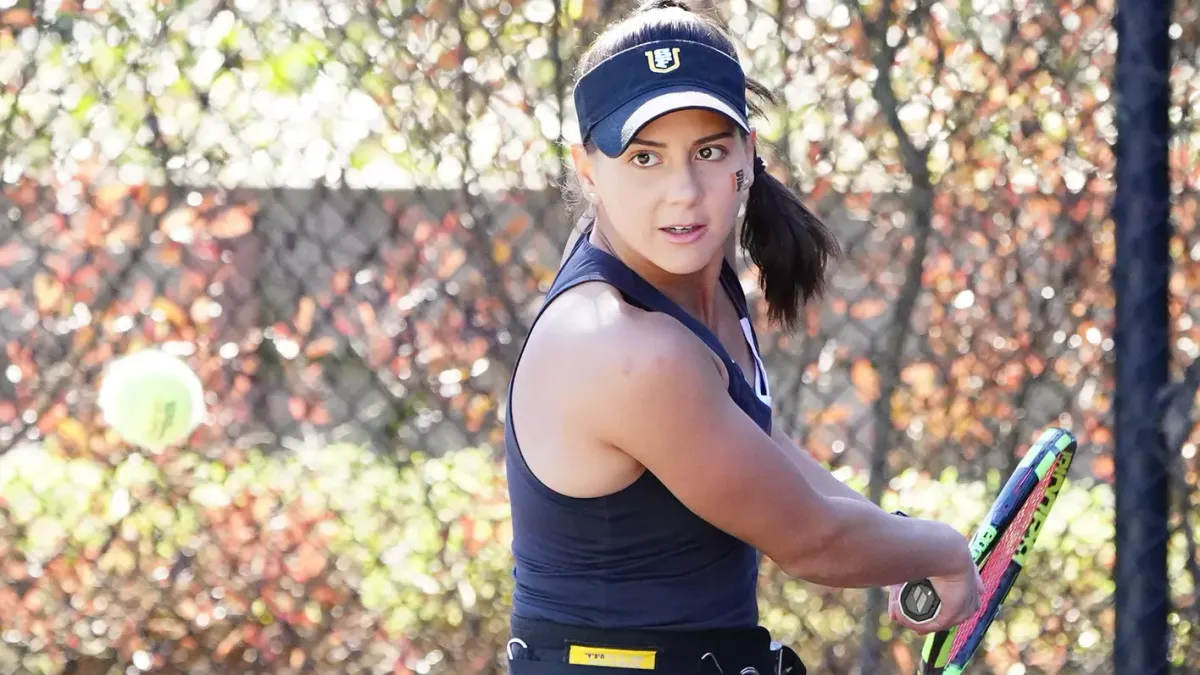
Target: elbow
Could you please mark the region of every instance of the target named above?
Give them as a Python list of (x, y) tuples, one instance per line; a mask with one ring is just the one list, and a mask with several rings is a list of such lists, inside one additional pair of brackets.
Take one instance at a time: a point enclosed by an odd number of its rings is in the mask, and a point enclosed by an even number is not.
[(778, 556), (771, 556), (779, 568), (791, 577), (819, 583), (829, 574), (831, 566), (836, 565), (841, 556), (837, 554), (839, 542), (843, 541), (843, 526), (837, 515), (826, 500), (822, 500), (821, 508), (809, 515), (804, 526), (790, 528), (790, 537), (779, 546)]

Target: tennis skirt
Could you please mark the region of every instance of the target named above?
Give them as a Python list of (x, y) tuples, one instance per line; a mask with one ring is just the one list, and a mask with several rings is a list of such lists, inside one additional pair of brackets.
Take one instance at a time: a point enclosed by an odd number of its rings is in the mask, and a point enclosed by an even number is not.
[(583, 628), (513, 617), (510, 638), (506, 650), (509, 675), (740, 675), (805, 675), (806, 669), (793, 651), (774, 642), (765, 628), (694, 631), (613, 631)]

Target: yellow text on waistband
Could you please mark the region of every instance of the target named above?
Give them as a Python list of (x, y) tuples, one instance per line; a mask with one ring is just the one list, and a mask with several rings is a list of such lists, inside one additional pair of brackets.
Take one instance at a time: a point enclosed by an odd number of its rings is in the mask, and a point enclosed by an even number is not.
[(607, 667), (646, 670), (654, 670), (656, 652), (651, 650), (633, 650), (593, 647), (578, 645), (571, 645), (568, 650), (568, 663), (574, 665), (585, 665), (597, 667)]

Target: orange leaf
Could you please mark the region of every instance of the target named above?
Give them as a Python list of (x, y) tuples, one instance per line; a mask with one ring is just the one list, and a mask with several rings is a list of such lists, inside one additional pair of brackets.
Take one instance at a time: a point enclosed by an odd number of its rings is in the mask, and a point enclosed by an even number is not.
[(899, 672), (914, 672), (915, 666), (912, 651), (907, 645), (900, 643), (894, 643), (892, 649), (893, 658), (898, 665)]
[(509, 238), (514, 238), (526, 231), (530, 225), (531, 219), (527, 213), (522, 212), (518, 212), (507, 222), (504, 228), (504, 232)]
[(365, 329), (369, 331), (377, 327), (377, 322), (374, 307), (369, 303), (363, 302), (358, 304), (357, 308), (360, 321)]
[(311, 332), (313, 325), (313, 321), (316, 306), (314, 300), (309, 296), (305, 296), (300, 299), (297, 313), (293, 321), (294, 326), (300, 335), (306, 335)]
[(152, 303), (152, 310), (157, 311), (162, 313), (166, 322), (176, 326), (181, 326), (187, 324), (187, 314), (177, 304), (166, 298), (158, 297)]
[(214, 309), (219, 307), (218, 303), (207, 297), (199, 297), (192, 305), (190, 312), (191, 321), (195, 324), (205, 324), (210, 320), (215, 312)]
[(112, 225), (104, 240), (105, 247), (114, 247), (118, 244), (122, 244), (128, 247), (136, 246), (136, 243), (141, 234), (140, 225), (136, 220), (129, 219), (117, 222)]
[(182, 262), (182, 252), (179, 246), (168, 242), (167, 245), (162, 246), (157, 250), (158, 261), (162, 264), (171, 267), (179, 266)]
[(911, 387), (915, 396), (922, 398), (932, 396), (936, 389), (938, 373), (936, 367), (929, 363), (915, 363), (904, 368), (900, 379)]
[(888, 303), (880, 299), (865, 299), (854, 303), (850, 310), (851, 317), (858, 320), (863, 320), (877, 317), (883, 314), (888, 308)]
[(215, 648), (214, 654), (217, 658), (222, 659), (226, 658), (238, 644), (242, 643), (242, 636), (239, 630), (234, 630), (229, 633)]
[(343, 269), (336, 272), (332, 281), (333, 288), (336, 293), (343, 294), (349, 290), (351, 282), (351, 276), (349, 271)]
[(299, 546), (297, 551), (293, 554), (287, 562), (289, 572), (293, 579), (302, 584), (306, 583), (325, 569), (328, 560), (321, 550), (309, 543), (304, 543)]
[(54, 272), (56, 277), (60, 280), (65, 281), (69, 279), (72, 273), (72, 267), (70, 262), (66, 256), (60, 253), (51, 253), (42, 257), (42, 262), (44, 266)]
[(880, 391), (879, 376), (867, 359), (861, 358), (855, 361), (851, 367), (850, 374), (851, 380), (863, 402), (871, 402), (878, 398)]
[(34, 25), (34, 20), (32, 12), (27, 9), (19, 8), (9, 10), (0, 15), (0, 25), (15, 28), (24, 28)]
[(805, 448), (814, 458), (821, 462), (828, 462), (833, 458), (834, 454), (831, 445), (822, 439), (810, 438)]
[(310, 359), (319, 358), (331, 352), (337, 344), (334, 338), (327, 336), (318, 339), (308, 344), (304, 351), (305, 356)]
[(442, 279), (446, 279), (453, 275), (461, 266), (465, 262), (467, 257), (465, 252), (461, 249), (453, 249), (442, 254), (440, 257), (437, 273), (438, 277)]
[(211, 236), (220, 239), (235, 238), (249, 233), (253, 227), (253, 214), (255, 210), (252, 206), (237, 206), (224, 209), (209, 221), (207, 229)]
[(114, 183), (109, 185), (96, 187), (93, 188), (93, 202), (99, 211), (106, 215), (116, 215), (120, 210), (120, 206), (130, 192), (129, 188), (126, 184), (120, 183)]
[(300, 420), (305, 419), (308, 407), (305, 401), (299, 397), (293, 396), (288, 399), (287, 407), (289, 412), (295, 419)]
[(438, 58), (437, 63), (438, 67), (443, 70), (456, 70), (461, 63), (461, 60), (456, 51), (448, 51), (445, 52)]
[(503, 265), (507, 264), (511, 258), (512, 248), (507, 242), (498, 239), (493, 242), (493, 258), (498, 264)]
[(315, 587), (308, 591), (308, 596), (310, 600), (325, 605), (333, 605), (342, 602), (342, 593), (327, 585), (323, 584)]
[(150, 201), (147, 207), (150, 213), (157, 215), (163, 213), (169, 204), (168, 196), (164, 193), (157, 193)]
[(191, 241), (193, 237), (193, 229), (197, 220), (196, 212), (192, 207), (184, 206), (172, 210), (164, 215), (159, 223), (159, 229), (171, 239), (177, 241)]
[(64, 287), (58, 280), (49, 275), (43, 273), (37, 275), (34, 280), (34, 295), (38, 310), (42, 314), (53, 312), (61, 303), (64, 293)]
[(833, 405), (819, 412), (816, 423), (828, 425), (844, 423), (849, 419), (849, 411), (846, 406), (838, 405)]
[(21, 246), (16, 241), (12, 241), (0, 247), (0, 267), (4, 267), (9, 266), (28, 255), (28, 250)]
[(331, 415), (326, 407), (322, 405), (317, 405), (312, 408), (307, 420), (316, 425), (326, 425), (330, 423), (331, 419)]
[(71, 446), (77, 449), (83, 449), (87, 447), (88, 441), (88, 435), (87, 430), (82, 423), (72, 417), (68, 417), (61, 420), (56, 428), (59, 436), (67, 446)]
[(594, 21), (600, 17), (601, 13), (601, 3), (597, 0), (583, 0), (582, 5), (580, 20), (584, 22)]
[(1093, 476), (1098, 479), (1104, 481), (1112, 481), (1115, 470), (1114, 462), (1112, 458), (1106, 455), (1101, 455), (1092, 460), (1091, 469)]

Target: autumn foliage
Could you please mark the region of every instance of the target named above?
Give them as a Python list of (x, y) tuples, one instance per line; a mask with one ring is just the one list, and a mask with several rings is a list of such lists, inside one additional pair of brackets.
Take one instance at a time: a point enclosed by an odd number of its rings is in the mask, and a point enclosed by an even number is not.
[[(269, 3), (59, 3), (53, 11), (20, 1), (0, 10), (0, 662), (1, 673), (354, 673), (499, 673), (511, 581), (503, 469), (497, 458), (504, 388), (522, 339), (555, 270), (571, 221), (557, 192), (563, 169), (560, 141), (573, 141), (570, 81), (575, 58), (602, 22), (625, 11), (621, 2), (547, 0), (391, 3), (319, 1), (285, 13)], [(1009, 609), (989, 636), (977, 672), (1105, 674), (1112, 647), (1112, 438), (1114, 46), (1112, 0), (718, 3), (742, 47), (747, 68), (786, 102), (757, 124), (770, 171), (797, 184), (845, 245), (827, 296), (791, 336), (760, 325), (779, 423), (842, 478), (884, 504), (969, 529), (1044, 425), (1067, 425), (1081, 438), (1080, 458)], [(889, 626), (876, 594), (836, 591), (789, 580), (768, 564), (761, 583), (762, 621), (803, 655), (812, 672), (909, 673), (918, 643)], [(184, 356), (205, 381), (211, 417), (186, 446), (150, 455), (122, 444), (99, 420), (93, 394), (110, 358), (152, 343)], [(1179, 47), (1174, 67), (1172, 339), (1176, 372), (1200, 354), (1200, 161), (1194, 102), (1200, 93), (1200, 13), (1176, 2)], [(1199, 468), (1194, 437), (1173, 452), (1172, 657), (1182, 673), (1197, 665)], [(742, 270), (756, 311), (764, 315), (753, 269)]]

